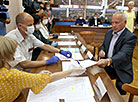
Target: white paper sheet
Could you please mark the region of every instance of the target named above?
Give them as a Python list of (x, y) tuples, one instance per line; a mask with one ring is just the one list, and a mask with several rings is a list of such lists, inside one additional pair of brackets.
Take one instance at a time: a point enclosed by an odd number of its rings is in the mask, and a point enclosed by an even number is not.
[(94, 85), (93, 83), (93, 86), (97, 95), (97, 96), (99, 100), (100, 101), (107, 91), (101, 78), (99, 77), (98, 77), (95, 83)]
[(94, 97), (93, 99), (94, 93), (92, 88), (88, 77), (69, 77), (62, 79), (48, 84), (40, 93), (36, 94), (34, 94), (30, 89), (28, 97), (27, 102), (59, 102), (59, 99), (64, 99), (65, 101), (66, 102), (95, 102), (95, 101)]
[[(72, 53), (72, 58), (75, 60), (83, 60), (83, 58), (81, 54), (82, 53)], [(55, 56), (59, 57), (60, 60), (71, 60), (71, 58), (68, 58), (63, 55), (62, 55), (59, 53), (55, 53)]]
[(92, 59), (93, 57), (93, 55), (89, 50), (86, 55), (87, 55), (89, 59)]
[(80, 62), (80, 66), (77, 62), (78, 61), (75, 61), (71, 60), (71, 61), (62, 62), (62, 70), (65, 71), (71, 69), (80, 67), (81, 64), (82, 68), (86, 68), (94, 65), (98, 62), (90, 60), (79, 61)]
[(76, 43), (80, 46), (82, 43), (79, 41)]
[(82, 45), (80, 50), (83, 54), (85, 52), (86, 48), (84, 45)]
[(60, 33), (60, 35), (69, 35), (69, 33)]
[(58, 41), (58, 45), (61, 46), (72, 45), (76, 45), (76, 42), (74, 41)]
[(70, 51), (72, 53), (79, 53), (80, 52), (79, 48), (62, 48), (62, 47), (59, 49), (66, 51)]
[(75, 39), (75, 36), (58, 36), (58, 39)]

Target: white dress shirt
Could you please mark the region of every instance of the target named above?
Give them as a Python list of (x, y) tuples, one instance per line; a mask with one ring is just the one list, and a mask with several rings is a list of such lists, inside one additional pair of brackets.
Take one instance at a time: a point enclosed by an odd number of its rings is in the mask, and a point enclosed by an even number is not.
[(20, 66), (17, 66), (20, 62), (25, 61), (31, 61), (32, 56), (32, 52), (34, 48), (43, 46), (45, 44), (39, 40), (32, 34), (27, 37), (28, 38), (23, 38), (23, 37), (19, 31), (17, 27), (16, 29), (15, 29), (11, 31), (7, 34), (5, 35), (7, 36), (11, 38), (12, 38), (17, 41), (18, 45), (16, 49), (16, 51), (14, 57), (14, 61), (9, 62), (9, 65), (10, 63), (11, 67), (15, 67), (17, 68)]

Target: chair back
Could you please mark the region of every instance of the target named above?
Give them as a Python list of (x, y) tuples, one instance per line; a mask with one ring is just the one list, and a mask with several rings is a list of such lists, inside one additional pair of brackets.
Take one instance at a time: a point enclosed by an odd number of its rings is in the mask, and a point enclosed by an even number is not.
[(122, 85), (122, 89), (127, 92), (130, 93), (129, 100), (128, 102), (133, 102), (134, 95), (138, 96), (138, 87), (134, 86), (130, 84), (125, 83), (125, 84)]

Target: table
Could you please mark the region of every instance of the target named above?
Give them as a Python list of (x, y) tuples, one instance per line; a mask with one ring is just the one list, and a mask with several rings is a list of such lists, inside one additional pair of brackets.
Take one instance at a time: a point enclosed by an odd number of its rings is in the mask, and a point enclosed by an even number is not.
[[(121, 96), (111, 80), (105, 71), (105, 70), (96, 66), (88, 68), (87, 72), (88, 73), (84, 75), (88, 75), (92, 86), (94, 84), (98, 76), (100, 76), (103, 81), (104, 84), (107, 90), (108, 95), (105, 95), (101, 101), (102, 102), (124, 102), (123, 98)], [(45, 66), (38, 68), (31, 69), (31, 73), (36, 73), (41, 71), (42, 70), (48, 70), (52, 72), (57, 72), (62, 70), (62, 68), (61, 61), (60, 61), (57, 63), (53, 64), (49, 66)], [(26, 102), (27, 97), (28, 93), (28, 89), (24, 89), (20, 95), (14, 102)], [(37, 60), (44, 60), (48, 59), (55, 54), (53, 53), (51, 53), (46, 51), (42, 51)], [(82, 37), (78, 35), (77, 36), (82, 43), (82, 44), (86, 45), (86, 44)], [(98, 100), (95, 94), (95, 98), (97, 102), (98, 102)], [(63, 100), (58, 100), (61, 102), (63, 102)], [(86, 54), (83, 54), (83, 58), (85, 55)], [(77, 45), (76, 47), (78, 47)]]

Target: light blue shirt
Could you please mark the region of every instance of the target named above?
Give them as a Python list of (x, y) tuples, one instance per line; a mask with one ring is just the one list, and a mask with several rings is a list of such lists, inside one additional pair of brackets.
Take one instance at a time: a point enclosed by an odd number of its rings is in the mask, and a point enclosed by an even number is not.
[[(6, 23), (0, 22), (0, 36), (2, 36), (6, 35), (6, 28), (5, 24)], [(10, 16), (7, 10), (6, 12), (4, 11), (0, 11), (0, 13), (6, 13), (7, 18), (10, 18)], [(3, 8), (5, 8), (3, 7), (0, 5), (1, 10)], [(6, 6), (4, 4), (5, 7), (6, 9)]]
[(125, 29), (125, 26), (122, 30), (116, 33), (113, 32), (113, 36), (111, 40), (108, 52), (108, 58), (111, 58), (113, 54), (114, 47), (117, 40), (121, 34)]

